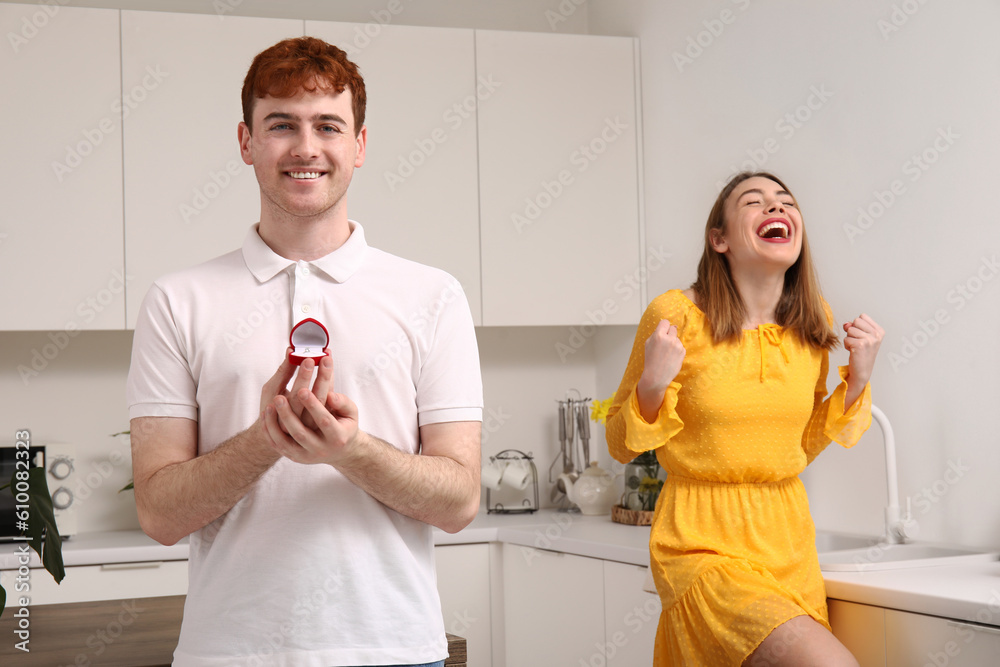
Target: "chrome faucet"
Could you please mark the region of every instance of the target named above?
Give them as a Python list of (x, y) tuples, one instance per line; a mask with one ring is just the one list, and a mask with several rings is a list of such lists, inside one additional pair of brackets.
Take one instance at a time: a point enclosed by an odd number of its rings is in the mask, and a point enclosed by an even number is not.
[(898, 480), (894, 437), (891, 425), (885, 414), (877, 406), (871, 405), (871, 412), (873, 419), (879, 426), (882, 432), (886, 463), (887, 491), (888, 503), (885, 509), (885, 531), (883, 541), (888, 544), (901, 544), (916, 536), (919, 532), (919, 525), (912, 517), (909, 497), (907, 497), (906, 515), (901, 517), (901, 508), (899, 503)]

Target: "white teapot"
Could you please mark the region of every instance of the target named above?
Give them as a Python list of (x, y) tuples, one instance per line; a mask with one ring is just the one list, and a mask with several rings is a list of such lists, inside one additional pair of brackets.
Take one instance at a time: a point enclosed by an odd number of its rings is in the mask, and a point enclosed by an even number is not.
[(563, 482), (568, 499), (578, 506), (584, 515), (599, 515), (610, 514), (617, 498), (614, 480), (615, 476), (599, 466), (594, 460), (575, 482), (566, 474), (560, 474), (559, 479)]

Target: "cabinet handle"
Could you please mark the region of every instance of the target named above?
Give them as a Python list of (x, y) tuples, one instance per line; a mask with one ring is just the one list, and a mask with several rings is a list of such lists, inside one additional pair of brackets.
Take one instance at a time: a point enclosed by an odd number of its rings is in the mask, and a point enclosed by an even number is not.
[(947, 623), (948, 626), (959, 628), (968, 628), (973, 630), (990, 634), (1000, 635), (1000, 627), (995, 627), (949, 620)]
[(131, 562), (119, 563), (101, 564), (101, 570), (104, 571), (132, 570), (135, 569), (153, 569), (158, 568), (164, 563), (161, 561), (149, 561), (145, 562)]

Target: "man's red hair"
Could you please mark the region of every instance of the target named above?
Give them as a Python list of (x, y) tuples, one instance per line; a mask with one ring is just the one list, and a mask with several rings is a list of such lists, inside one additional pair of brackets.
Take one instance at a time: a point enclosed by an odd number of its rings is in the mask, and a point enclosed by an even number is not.
[(359, 133), (365, 118), (366, 96), (364, 82), (355, 64), (349, 60), (344, 51), (320, 39), (312, 37), (298, 37), (284, 40), (258, 54), (254, 59), (245, 78), (242, 93), (243, 120), (252, 132), (252, 113), (256, 100), (268, 96), (279, 98), (290, 98), (304, 91), (312, 92), (319, 91), (342, 93), (346, 88), (351, 91), (355, 134)]

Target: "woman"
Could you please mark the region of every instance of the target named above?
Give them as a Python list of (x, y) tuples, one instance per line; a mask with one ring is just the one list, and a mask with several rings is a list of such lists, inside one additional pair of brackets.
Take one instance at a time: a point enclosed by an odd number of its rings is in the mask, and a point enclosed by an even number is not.
[(831, 634), (806, 493), (797, 475), (833, 440), (846, 447), (853, 446), (871, 423), (869, 381), (883, 331), (867, 314), (843, 325), (850, 364), (840, 369), (841, 384), (826, 398), (828, 353), (838, 342), (830, 310), (820, 295), (797, 202), (779, 178), (760, 172), (738, 174), (721, 191), (709, 216), (697, 280), (688, 291), (671, 290), (653, 300), (642, 318), (626, 372), (609, 413), (606, 431), (610, 454), (623, 463), (651, 449), (669, 474), (656, 508), (650, 545), (652, 569), (663, 606), (655, 648), (655, 665), (715, 666), (730, 665), (858, 665), (851, 653)]

